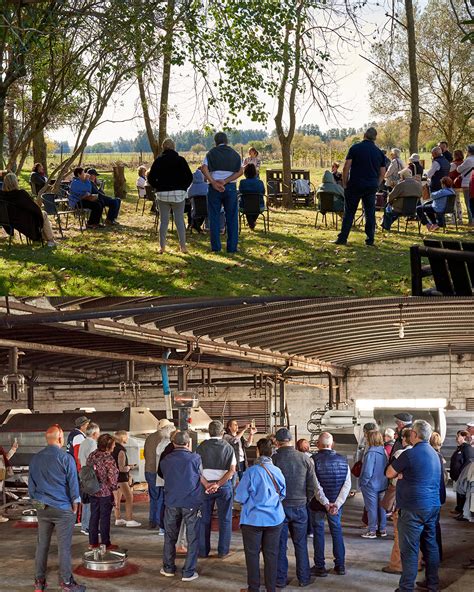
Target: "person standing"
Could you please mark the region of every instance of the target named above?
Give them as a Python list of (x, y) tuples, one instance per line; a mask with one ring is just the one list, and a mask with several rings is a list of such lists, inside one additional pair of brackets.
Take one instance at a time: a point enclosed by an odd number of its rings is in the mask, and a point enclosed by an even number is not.
[[(15, 442), (7, 453), (1, 445), (0, 448), (0, 495), (2, 495), (5, 482), (7, 478), (13, 475), (13, 469), (9, 461), (11, 457), (15, 454), (18, 448), (18, 444), (15, 438)], [(9, 518), (1, 514), (0, 515), (0, 523), (4, 523), (9, 521)]]
[[(119, 471), (118, 482), (118, 489), (114, 492), (115, 502), (115, 526), (124, 526), (132, 528), (141, 526), (141, 524), (133, 519), (133, 492), (130, 483), (130, 471), (136, 466), (129, 464), (125, 446), (128, 441), (128, 432), (124, 430), (120, 430), (115, 433), (116, 443), (112, 453)], [(122, 494), (125, 499), (125, 519), (121, 519), (121, 504)]]
[(285, 497), (286, 489), (285, 479), (280, 469), (274, 466), (271, 459), (272, 451), (272, 441), (267, 438), (261, 438), (257, 444), (257, 459), (253, 466), (244, 474), (236, 489), (236, 500), (242, 504), (240, 523), (246, 561), (248, 586), (240, 592), (258, 592), (260, 588), (260, 552), (262, 552), (264, 561), (264, 576), (266, 592), (275, 592), (278, 562), (278, 557), (281, 531), (285, 517), (282, 501)]
[(386, 428), (383, 435), (384, 445), (385, 452), (387, 456), (387, 458), (390, 458), (392, 449), (395, 443), (395, 431), (391, 428)]
[(390, 155), (392, 159), (384, 177), (385, 185), (391, 189), (393, 189), (400, 181), (399, 172), (404, 169), (403, 163), (400, 157), (401, 153), (400, 149), (396, 148), (392, 148)]
[(170, 434), (175, 428), (174, 424), (166, 418), (159, 420), (156, 431), (147, 436), (144, 444), (145, 478), (148, 484), (149, 500), (149, 528), (154, 529), (158, 528), (163, 529), (164, 499), (164, 489), (162, 483), (158, 484), (157, 472), (159, 460), (157, 451), (160, 446), (160, 454), (170, 442)]
[(443, 155), (440, 147), (436, 147), (431, 150), (432, 158), (432, 164), (426, 175), (429, 182), (430, 194), (437, 191), (441, 190), (441, 180), (449, 175), (450, 167), (450, 163)]
[(362, 462), (362, 467), (359, 482), (368, 516), (368, 531), (361, 535), (362, 538), (373, 539), (377, 538), (377, 534), (381, 537), (387, 537), (386, 526), (386, 522), (387, 518), (385, 509), (380, 506), (380, 502), (387, 487), (388, 483), (385, 475), (385, 471), (387, 464), (387, 456), (384, 448), (382, 434), (378, 431), (372, 431), (367, 434), (367, 441), (368, 449)]
[[(79, 446), (78, 458), (80, 469), (86, 465), (89, 455), (97, 449), (97, 441), (100, 435), (100, 429), (97, 423), (90, 422), (85, 430), (86, 437)], [(81, 493), (82, 505), (81, 528), (81, 533), (89, 536), (89, 526), (91, 510), (90, 497), (88, 494)]]
[(287, 586), (288, 566), (287, 552), (288, 536), (290, 532), (294, 547), (296, 559), (296, 574), (301, 587), (309, 585), (311, 581), (311, 576), (307, 544), (308, 522), (307, 504), (315, 494), (319, 501), (324, 500), (319, 484), (316, 479), (314, 464), (310, 458), (303, 453), (296, 450), (293, 446), (291, 432), (286, 428), (279, 428), (275, 435), (278, 447), (276, 453), (272, 458), (274, 465), (280, 469), (285, 477), (286, 487), (286, 496), (283, 502), (285, 518), (281, 532), (277, 576), (277, 587), (283, 587)]
[(74, 458), (78, 472), (80, 469), (80, 465), (78, 457), (80, 444), (86, 439), (86, 430), (91, 420), (85, 416), (79, 416), (74, 422), (75, 428), (68, 434), (66, 448), (66, 452)]
[(47, 446), (32, 457), (29, 468), (28, 493), (37, 509), (38, 527), (38, 539), (36, 553), (36, 559), (35, 592), (42, 592), (46, 590), (47, 563), (52, 533), (55, 529), (58, 543), (60, 588), (64, 592), (85, 592), (86, 586), (76, 583), (72, 575), (71, 554), (72, 538), (77, 510), (80, 501), (79, 486), (76, 464), (72, 455), (66, 453), (62, 448), (64, 444), (64, 433), (60, 426), (54, 424), (46, 432), (46, 438)]
[(176, 546), (182, 521), (186, 524), (187, 554), (182, 573), (182, 581), (191, 581), (199, 577), (196, 570), (199, 550), (199, 535), (201, 515), (201, 506), (203, 498), (203, 486), (201, 480), (201, 457), (197, 454), (190, 451), (191, 441), (188, 432), (176, 432), (173, 438), (174, 452), (161, 459), (160, 466), (164, 480), (166, 503), (164, 519), (165, 531), (163, 553), (163, 566), (159, 573), (166, 577), (174, 577), (176, 570)]
[(228, 145), (228, 138), (225, 133), (219, 132), (214, 136), (215, 146), (207, 154), (203, 162), (202, 171), (209, 184), (208, 195), (208, 212), (210, 228), (211, 250), (215, 252), (221, 252), (220, 227), (220, 214), (222, 204), (225, 210), (227, 233), (227, 253), (237, 252), (238, 244), (238, 202), (236, 180), (243, 174), (242, 161), (240, 155)]
[(384, 177), (386, 171), (385, 164), (385, 157), (382, 152), (375, 144), (377, 133), (375, 128), (371, 127), (365, 132), (363, 141), (351, 146), (346, 157), (343, 173), (343, 186), (345, 190), (345, 207), (342, 227), (335, 244), (346, 245), (359, 204), (362, 199), (365, 215), (365, 221), (366, 245), (370, 246), (374, 245), (376, 223), (375, 212), (375, 194)]
[(174, 141), (168, 138), (163, 141), (162, 148), (162, 154), (155, 159), (148, 174), (148, 182), (156, 191), (158, 208), (160, 215), (160, 225), (159, 229), (160, 239), (160, 254), (164, 253), (166, 248), (166, 236), (168, 228), (170, 214), (172, 210), (176, 226), (181, 252), (186, 253), (186, 231), (184, 219), (185, 203), (188, 188), (194, 179), (189, 166), (184, 157), (180, 156), (176, 150)]
[(402, 412), (394, 415), (395, 423), (397, 427), (396, 434), (397, 436), (391, 450), (390, 457), (390, 462), (395, 456), (396, 451), (404, 449), (403, 440), (403, 433), (404, 429), (411, 429), (413, 421), (413, 417), (410, 413)]
[(399, 592), (413, 592), (418, 569), (418, 556), (421, 542), (426, 568), (426, 588), (431, 591), (439, 591), (439, 552), (436, 536), (436, 526), (440, 509), (440, 488), (442, 476), (441, 466), (438, 455), (429, 443), (432, 429), (428, 422), (417, 419), (413, 424), (410, 438), (413, 448), (404, 452), (399, 458), (393, 459), (386, 471), (387, 478), (393, 479), (398, 476), (404, 476), (397, 481), (396, 494), (396, 503), (399, 510), (398, 531), (402, 565), (402, 572), (399, 583)]
[[(226, 425), (226, 429), (223, 438), (233, 447), (237, 462), (237, 473), (240, 480), (243, 474), (243, 473), (248, 467), (247, 453), (246, 451), (248, 447), (252, 445), (254, 436), (257, 432), (257, 429), (250, 424), (245, 424), (243, 428), (240, 428), (236, 419), (229, 419)], [(245, 437), (246, 432), (248, 432), (248, 436)]]
[(333, 449), (333, 437), (329, 432), (324, 432), (319, 435), (317, 446), (319, 451), (312, 456), (315, 468), (316, 477), (322, 489), (324, 497), (321, 503), (315, 497), (310, 501), (311, 519), (314, 535), (313, 543), (314, 547), (314, 566), (312, 570), (313, 575), (324, 577), (328, 575), (325, 565), (324, 546), (325, 546), (324, 523), (327, 518), (333, 544), (333, 551), (335, 567), (334, 572), (338, 575), (345, 575), (345, 549), (341, 524), (342, 508), (349, 494), (351, 487), (351, 475), (349, 466), (346, 458), (336, 453)]
[(448, 149), (448, 143), (445, 141), (439, 141), (438, 146), (441, 150), (443, 156), (450, 164), (453, 160), (453, 156), (449, 150)]
[[(456, 440), (457, 448), (453, 453), (450, 460), (450, 476), (454, 483), (459, 479), (459, 477), (465, 466), (474, 461), (474, 449), (470, 443), (469, 433), (463, 430), (459, 430), (456, 435)], [(465, 497), (458, 493), (456, 493), (456, 504), (455, 508), (452, 512), (456, 518), (463, 517), (463, 509), (465, 502)]]
[(457, 172), (462, 176), (461, 186), (468, 215), (468, 221), (469, 225), (473, 225), (474, 213), (472, 208), (473, 204), (470, 195), (470, 180), (474, 170), (474, 144), (467, 145), (467, 155), (463, 163), (457, 167)]
[(111, 544), (110, 535), (110, 522), (112, 510), (114, 503), (114, 493), (118, 487), (118, 481), (119, 471), (112, 455), (116, 443), (114, 438), (109, 434), (103, 434), (98, 438), (97, 445), (97, 449), (91, 453), (87, 460), (87, 465), (93, 467), (100, 485), (100, 489), (95, 493), (90, 496), (91, 502), (91, 511), (89, 541), (91, 549), (99, 547), (99, 531), (101, 544), (104, 544), (109, 551), (118, 547)]
[(212, 421), (209, 425), (209, 439), (204, 441), (197, 447), (196, 452), (202, 459), (202, 481), (206, 491), (202, 506), (202, 518), (200, 532), (199, 557), (205, 557), (209, 555), (211, 545), (210, 540), (212, 515), (215, 503), (217, 506), (217, 510), (219, 526), (218, 551), (218, 558), (225, 558), (229, 553), (232, 531), (232, 511), (233, 497), (232, 478), (236, 470), (236, 457), (232, 446), (223, 439), (224, 431), (223, 424), (219, 421)]

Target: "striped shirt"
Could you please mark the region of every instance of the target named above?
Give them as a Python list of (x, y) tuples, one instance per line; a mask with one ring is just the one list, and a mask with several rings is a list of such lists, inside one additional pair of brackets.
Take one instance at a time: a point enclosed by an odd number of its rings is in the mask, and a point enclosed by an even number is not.
[(156, 192), (157, 200), (170, 203), (179, 203), (185, 200), (187, 196), (187, 192), (183, 190), (174, 190), (170, 191)]

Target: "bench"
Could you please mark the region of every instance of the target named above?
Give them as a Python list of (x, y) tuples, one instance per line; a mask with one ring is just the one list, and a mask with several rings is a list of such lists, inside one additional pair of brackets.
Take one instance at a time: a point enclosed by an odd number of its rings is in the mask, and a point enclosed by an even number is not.
[[(415, 245), (410, 248), (412, 296), (430, 296), (434, 295), (453, 296), (474, 296), (474, 243), (470, 242), (451, 241), (425, 240), (423, 246)], [(435, 286), (423, 289), (423, 278), (432, 277)], [(423, 265), (423, 259), (428, 259), (428, 264)]]
[[(291, 176), (293, 205), (309, 206), (314, 205), (315, 188), (311, 181), (309, 170), (299, 169), (291, 169)], [(269, 205), (281, 205), (283, 200), (283, 169), (266, 169), (266, 184), (268, 200)], [(298, 180), (308, 181), (309, 189), (308, 193), (298, 193), (295, 189), (295, 185)]]

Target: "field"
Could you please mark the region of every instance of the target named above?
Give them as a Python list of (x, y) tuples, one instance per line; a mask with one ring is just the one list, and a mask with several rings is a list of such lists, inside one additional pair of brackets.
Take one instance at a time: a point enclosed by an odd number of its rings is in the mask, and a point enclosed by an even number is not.
[[(405, 295), (410, 294), (409, 246), (420, 241), (415, 223), (410, 224), (408, 233), (377, 233), (376, 248), (367, 248), (364, 243), (365, 235), (361, 229), (354, 230), (349, 239), (349, 247), (339, 247), (331, 243), (337, 235), (334, 227), (314, 227), (315, 213), (312, 209), (285, 210), (272, 208), (270, 212), (271, 229), (265, 235), (260, 220), (255, 233), (244, 227), (240, 236), (239, 253), (231, 255), (211, 253), (208, 234), (188, 236), (189, 254), (179, 253), (176, 232), (169, 232), (169, 251), (163, 255), (158, 255), (158, 240), (153, 230), (154, 220), (147, 204), (144, 216), (136, 211), (135, 171), (126, 169), (129, 193), (122, 206), (121, 227), (80, 233), (76, 221), (72, 222), (56, 250), (21, 244), (17, 237), (12, 248), (8, 248), (5, 236), (0, 237), (0, 293), (19, 295), (137, 295), (141, 294), (215, 296), (240, 295), (356, 296)], [(108, 173), (104, 175), (107, 191), (112, 193), (112, 176)], [(28, 172), (21, 175), (21, 186), (28, 187)], [(312, 175), (315, 180), (320, 178), (322, 170), (312, 169)], [(450, 237), (463, 236), (450, 227)]]

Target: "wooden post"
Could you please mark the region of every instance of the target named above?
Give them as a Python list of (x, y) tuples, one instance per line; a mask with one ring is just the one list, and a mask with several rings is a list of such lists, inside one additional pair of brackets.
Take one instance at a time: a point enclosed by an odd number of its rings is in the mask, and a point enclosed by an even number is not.
[(122, 164), (117, 163), (113, 165), (114, 196), (115, 196), (121, 199), (125, 199), (127, 194), (127, 188), (125, 176), (124, 171), (125, 166)]

